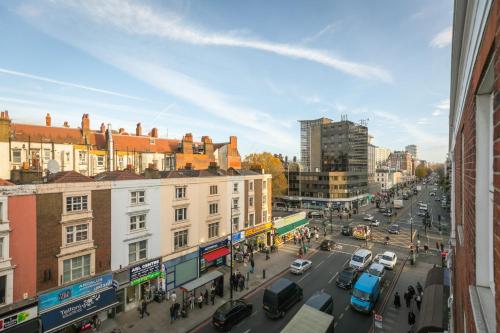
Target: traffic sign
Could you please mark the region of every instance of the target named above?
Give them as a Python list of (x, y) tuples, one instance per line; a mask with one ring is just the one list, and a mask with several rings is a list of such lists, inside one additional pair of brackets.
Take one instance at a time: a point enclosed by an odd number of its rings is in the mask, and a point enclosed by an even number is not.
[(375, 327), (379, 328), (383, 328), (383, 319), (382, 315), (375, 313), (374, 316), (374, 321)]

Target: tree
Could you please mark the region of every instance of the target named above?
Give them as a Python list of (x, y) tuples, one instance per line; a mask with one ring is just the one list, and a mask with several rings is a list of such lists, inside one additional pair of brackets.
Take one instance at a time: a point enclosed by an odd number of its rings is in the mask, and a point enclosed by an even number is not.
[(261, 168), (265, 171), (264, 172), (272, 175), (272, 193), (273, 197), (279, 196), (285, 194), (287, 187), (287, 180), (284, 172), (284, 168), (280, 159), (267, 152), (261, 153), (253, 153), (245, 157), (243, 161), (242, 166), (244, 169)]
[(420, 179), (428, 176), (431, 170), (424, 165), (422, 164), (420, 164), (420, 165), (416, 167), (415, 172), (415, 176)]

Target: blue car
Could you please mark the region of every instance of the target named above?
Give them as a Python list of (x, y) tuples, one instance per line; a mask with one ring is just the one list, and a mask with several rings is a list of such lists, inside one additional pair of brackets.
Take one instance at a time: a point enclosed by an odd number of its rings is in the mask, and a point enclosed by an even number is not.
[(351, 307), (357, 311), (368, 314), (371, 313), (380, 295), (380, 280), (377, 276), (366, 273), (363, 273), (359, 278), (354, 286), (353, 290), (351, 294), (351, 298), (350, 303)]

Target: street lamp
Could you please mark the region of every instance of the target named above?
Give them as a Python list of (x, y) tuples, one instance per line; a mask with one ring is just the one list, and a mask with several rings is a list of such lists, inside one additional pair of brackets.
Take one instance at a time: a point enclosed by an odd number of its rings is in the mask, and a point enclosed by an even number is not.
[[(233, 222), (233, 209), (237, 208), (233, 206), (233, 201), (230, 202), (231, 206), (230, 227), (230, 279), (232, 279), (233, 275), (233, 227), (234, 229)], [(235, 287), (230, 284), (230, 300), (233, 300), (233, 288)]]

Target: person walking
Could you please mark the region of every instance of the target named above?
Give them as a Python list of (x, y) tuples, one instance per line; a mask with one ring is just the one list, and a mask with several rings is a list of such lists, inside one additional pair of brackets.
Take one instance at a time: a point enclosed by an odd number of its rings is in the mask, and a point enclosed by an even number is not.
[(417, 295), (415, 298), (416, 303), (418, 311), (420, 311), (422, 299), (420, 295)]
[(177, 301), (175, 304), (174, 302), (174, 320), (177, 320), (179, 318), (180, 314), (180, 305)]
[(319, 239), (319, 235), (316, 231), (315, 236), (316, 241), (320, 240)]
[(251, 269), (251, 273), (254, 273), (254, 269), (255, 263), (252, 257), (250, 260)]
[(198, 305), (201, 310), (203, 306), (203, 296), (201, 292), (198, 298)]
[(188, 299), (189, 299), (190, 307), (191, 311), (192, 310), (194, 309), (194, 305), (195, 301), (193, 293), (191, 292)]
[(293, 237), (294, 245), (298, 244), (297, 243), (297, 238), (295, 234), (294, 235)]
[(399, 309), (401, 307), (401, 303), (400, 296), (398, 292), (396, 292), (394, 296), (394, 305), (396, 309)]
[(214, 306), (215, 300), (215, 290), (214, 288), (211, 292), (210, 298), (212, 306), (213, 304)]
[(141, 320), (144, 316), (144, 314), (148, 314), (146, 315), (150, 316), (149, 312), (147, 310), (147, 303), (145, 299), (143, 299), (141, 305)]
[(175, 309), (174, 304), (171, 304), (169, 311), (170, 311), (170, 321), (171, 319), (170, 323), (172, 324), (175, 319)]
[(410, 294), (407, 292), (405, 292), (403, 297), (404, 297), (407, 309), (408, 308), (410, 308), (411, 298)]
[(209, 294), (208, 289), (205, 289), (204, 298), (203, 296), (205, 304), (208, 305), (209, 303)]
[(239, 282), (239, 286), (240, 292), (242, 292), (244, 288), (245, 278), (242, 276), (240, 276)]
[(413, 326), (415, 323), (415, 315), (411, 309), (408, 313), (408, 323), (410, 327), (414, 327)]
[(177, 297), (175, 290), (174, 290), (171, 295), (172, 304), (173, 303), (177, 302), (176, 301), (176, 297)]

